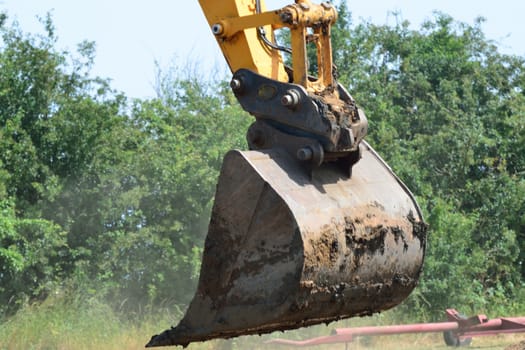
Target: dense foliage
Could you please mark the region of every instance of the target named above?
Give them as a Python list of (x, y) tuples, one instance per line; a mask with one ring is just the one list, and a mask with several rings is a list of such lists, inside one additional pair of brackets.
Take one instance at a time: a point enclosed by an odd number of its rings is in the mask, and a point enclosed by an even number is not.
[(369, 139), (418, 197), (430, 224), (431, 231), (424, 276), (420, 286), (408, 304), (412, 308), (435, 315), (447, 307), (453, 306), (463, 310), (513, 309), (523, 300), (525, 241), (525, 65), (524, 58), (499, 54), (496, 46), (485, 38), (481, 28), (483, 20), (479, 18), (473, 26), (455, 22), (448, 15), (436, 14), (435, 20), (425, 23), (419, 31), (410, 30), (407, 22), (389, 26), (360, 25), (340, 31), (351, 35), (345, 37), (336, 36), (336, 61), (342, 81), (349, 85), (355, 97), (368, 114), (371, 126)]
[[(24, 305), (66, 292), (100, 297), (117, 307), (135, 311), (142, 306), (182, 305), (188, 302), (197, 279), (200, 256), (222, 155), (230, 148), (245, 148), (244, 133), (251, 120), (239, 107), (223, 81), (192, 75), (175, 68), (163, 73), (157, 87), (158, 98), (132, 101), (112, 89), (108, 81), (90, 76), (96, 44), (84, 41), (74, 53), (58, 50), (52, 20), (44, 19), (45, 35), (29, 35), (0, 15), (0, 312), (6, 317)], [(445, 307), (455, 307), (465, 312), (525, 310), (525, 71), (524, 58), (500, 54), (496, 45), (484, 37), (481, 19), (472, 25), (461, 24), (441, 13), (415, 31), (406, 22), (387, 27), (366, 23), (354, 25), (347, 9), (340, 5), (340, 17), (333, 34), (334, 56), (340, 81), (346, 85), (367, 114), (371, 125), (368, 139), (417, 195), (431, 228), (423, 280), (404, 307), (414, 315), (437, 318)]]

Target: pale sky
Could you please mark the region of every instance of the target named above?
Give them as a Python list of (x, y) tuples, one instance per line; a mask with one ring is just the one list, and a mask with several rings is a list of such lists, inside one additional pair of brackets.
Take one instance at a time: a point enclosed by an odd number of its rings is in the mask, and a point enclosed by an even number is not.
[[(0, 0), (0, 11), (6, 11), (11, 20), (16, 19), (25, 32), (38, 32), (43, 28), (36, 18), (51, 11), (59, 39), (58, 48), (74, 51), (77, 43), (85, 40), (96, 41), (97, 53), (93, 75), (112, 79), (112, 86), (129, 96), (142, 98), (154, 96), (154, 62), (158, 61), (164, 68), (174, 60), (183, 66), (188, 62), (209, 71), (214, 67), (224, 67), (223, 58), (201, 10), (197, 0), (182, 1), (168, 0), (152, 0), (146, 1), (124, 0)], [(355, 23), (366, 19), (376, 24), (393, 23), (394, 19), (389, 13), (397, 11), (416, 28), (426, 19), (431, 18), (434, 10), (440, 10), (458, 20), (472, 24), (476, 17), (483, 16), (488, 20), (483, 26), (487, 38), (498, 41), (502, 52), (525, 56), (525, 28), (523, 17), (525, 10), (525, 0), (478, 0), (429, 0), (425, 1), (405, 0), (368, 0), (364, 1), (347, 1)], [(267, 9), (276, 9), (289, 4), (293, 0), (266, 0)]]

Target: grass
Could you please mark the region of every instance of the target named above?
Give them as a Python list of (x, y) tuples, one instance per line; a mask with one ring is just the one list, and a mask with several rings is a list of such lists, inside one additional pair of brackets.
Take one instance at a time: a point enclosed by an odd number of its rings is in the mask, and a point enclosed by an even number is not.
[(124, 321), (108, 306), (95, 300), (81, 301), (76, 300), (70, 301), (51, 299), (40, 305), (28, 306), (0, 326), (0, 349), (26, 349), (30, 350), (49, 349), (143, 349), (144, 345), (151, 335), (169, 323), (165, 315), (145, 320), (139, 328), (138, 322)]
[[(37, 350), (51, 349), (63, 350), (76, 349), (85, 350), (142, 349), (151, 336), (164, 330), (175, 323), (180, 316), (165, 312), (141, 315), (141, 320), (121, 318), (108, 306), (95, 300), (66, 300), (62, 298), (51, 298), (42, 304), (26, 307), (16, 315), (0, 325), (0, 350), (18, 349)], [(333, 328), (342, 327), (398, 323), (399, 316), (393, 311), (371, 317), (348, 320), (326, 326), (318, 326), (300, 330), (261, 336), (243, 337), (231, 340), (219, 340), (189, 345), (188, 350), (239, 350), (243, 349), (266, 350), (275, 349), (290, 350), (296, 348), (265, 344), (267, 340), (279, 337), (291, 339), (303, 339), (320, 336), (329, 335)], [(306, 348), (314, 350), (350, 349), (355, 350), (406, 350), (451, 349), (445, 346), (441, 334), (419, 334), (377, 337), (359, 337), (347, 345), (339, 344)], [(503, 350), (508, 346), (524, 340), (525, 336), (513, 335), (475, 338), (469, 349)]]

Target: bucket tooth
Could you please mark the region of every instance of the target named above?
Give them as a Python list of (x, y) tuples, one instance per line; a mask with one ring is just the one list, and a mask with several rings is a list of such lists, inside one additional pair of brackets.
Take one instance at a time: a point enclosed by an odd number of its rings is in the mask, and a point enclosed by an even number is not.
[(417, 284), (423, 261), (427, 226), (423, 222), (420, 211), (412, 195), (375, 152), (363, 141), (361, 160), (354, 166), (351, 179), (344, 175), (335, 165), (325, 164), (311, 174), (285, 152), (278, 149), (263, 151), (230, 151), (225, 157), (220, 176), (204, 251), (200, 277), (196, 294), (179, 325), (153, 337), (147, 346), (186, 345), (192, 342), (285, 330), (362, 315), (367, 315), (391, 308), (403, 301)]

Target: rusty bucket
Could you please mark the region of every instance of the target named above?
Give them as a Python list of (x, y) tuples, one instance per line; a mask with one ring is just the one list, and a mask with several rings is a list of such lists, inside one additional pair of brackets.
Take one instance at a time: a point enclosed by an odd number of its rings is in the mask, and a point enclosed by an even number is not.
[(370, 146), (361, 142), (362, 159), (354, 166), (351, 179), (347, 177), (333, 164), (325, 164), (311, 173), (286, 152), (276, 149), (265, 151), (230, 151), (225, 157), (219, 180), (208, 234), (206, 238), (198, 289), (184, 317), (177, 326), (153, 337), (146, 346), (187, 345), (192, 342), (292, 329), (354, 316), (367, 315), (394, 307), (406, 298), (416, 285), (422, 268), (426, 239), (426, 226), (413, 196)]

